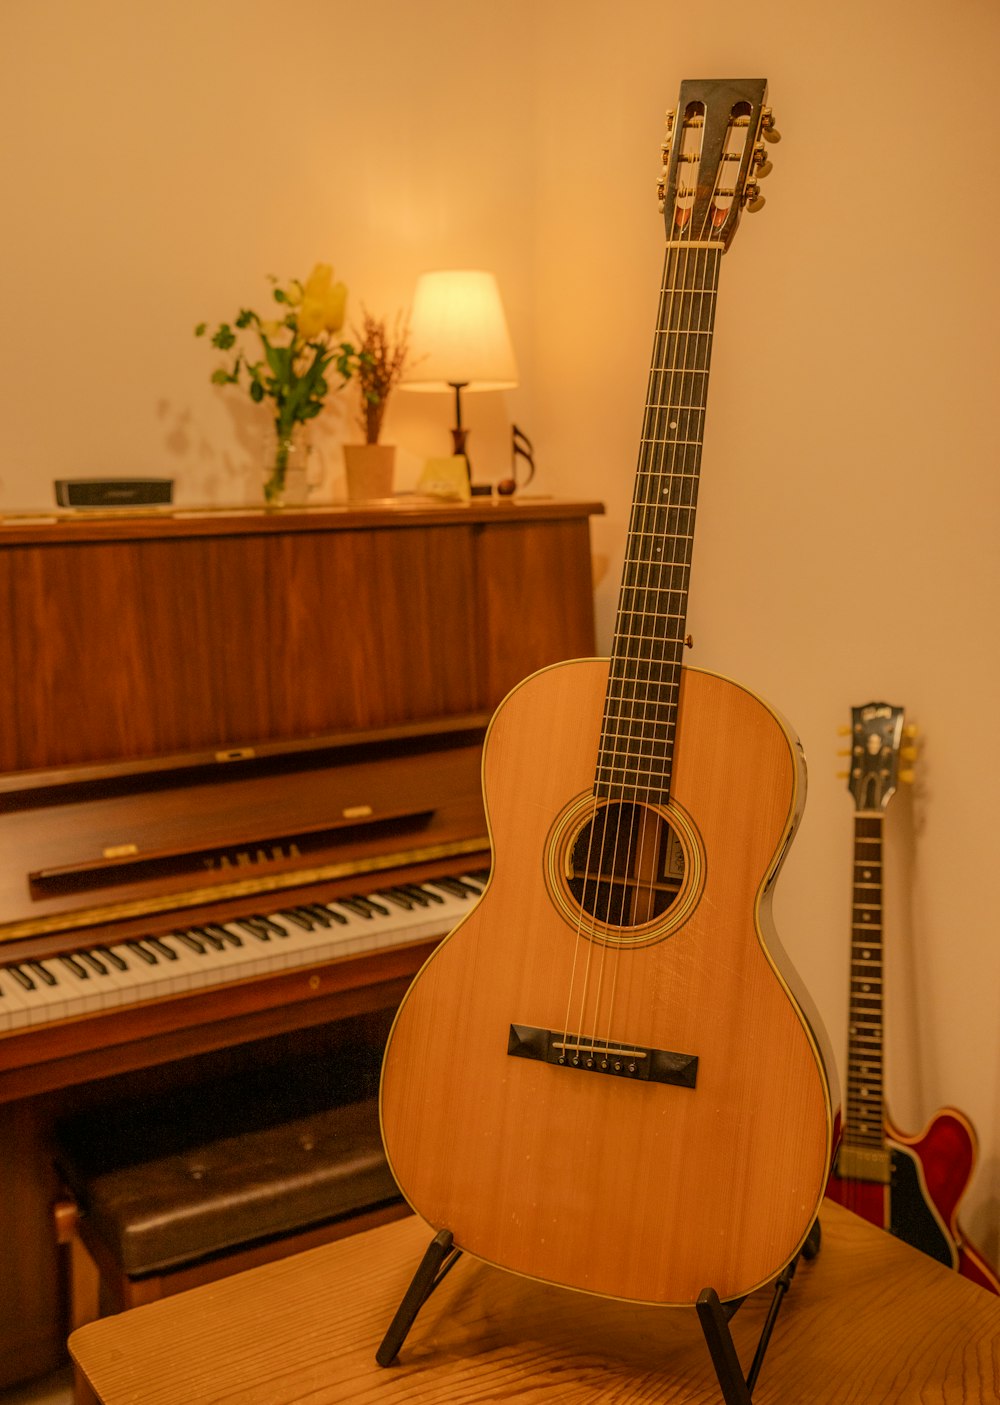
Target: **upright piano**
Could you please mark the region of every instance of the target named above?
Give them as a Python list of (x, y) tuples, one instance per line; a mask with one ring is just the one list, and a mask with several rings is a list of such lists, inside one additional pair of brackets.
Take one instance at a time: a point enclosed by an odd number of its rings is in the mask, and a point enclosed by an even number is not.
[[(480, 753), (489, 717), (506, 692), (529, 672), (564, 658), (590, 655), (594, 647), (589, 517), (604, 510), (594, 502), (480, 500), (464, 505), (393, 502), (384, 506), (0, 521), (0, 1295), (0, 1387), (46, 1371), (63, 1359), (65, 1333), (50, 1209), (56, 1188), (51, 1162), (52, 1125), (62, 1113), (104, 1109), (112, 1102), (252, 1068), (273, 1057), (328, 1057), (352, 1022), (387, 1021), (413, 975), (489, 871), (489, 841), (480, 790)], [(267, 923), (287, 913), (285, 939), (269, 938)], [(322, 921), (332, 902), (341, 918)]]

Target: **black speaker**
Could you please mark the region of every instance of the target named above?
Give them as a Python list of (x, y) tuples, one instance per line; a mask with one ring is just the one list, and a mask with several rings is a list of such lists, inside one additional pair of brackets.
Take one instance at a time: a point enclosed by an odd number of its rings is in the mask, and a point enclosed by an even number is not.
[(87, 479), (55, 480), (55, 495), (58, 506), (77, 508), (100, 508), (170, 504), (172, 500), (173, 480), (168, 478), (95, 478)]

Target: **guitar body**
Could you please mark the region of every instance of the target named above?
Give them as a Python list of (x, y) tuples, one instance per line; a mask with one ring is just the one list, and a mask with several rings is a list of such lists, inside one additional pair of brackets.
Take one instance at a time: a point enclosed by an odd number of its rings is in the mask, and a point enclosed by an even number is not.
[(842, 1179), (834, 1170), (826, 1194), (838, 1203), (989, 1290), (1000, 1294), (1000, 1281), (983, 1257), (964, 1240), (958, 1223), (958, 1207), (970, 1181), (976, 1158), (976, 1137), (969, 1121), (956, 1108), (939, 1110), (919, 1135), (909, 1136), (886, 1120), (885, 1135), (891, 1161), (891, 1179), (888, 1185), (854, 1178)]
[[(457, 1246), (490, 1263), (538, 1279), (621, 1299), (691, 1305), (706, 1285), (733, 1299), (774, 1277), (795, 1255), (814, 1222), (827, 1178), (832, 1126), (831, 1097), (824, 1061), (771, 933), (769, 892), (804, 801), (804, 768), (796, 740), (779, 717), (748, 691), (714, 674), (682, 668), (672, 791), (664, 808), (685, 857), (679, 891), (669, 910), (627, 929), (585, 923), (565, 880), (568, 847), (593, 803), (594, 765), (608, 676), (606, 660), (563, 663), (534, 675), (509, 694), (491, 723), (483, 758), (484, 791), (495, 860), (479, 904), (428, 960), (401, 1004), (387, 1047), (381, 1095), (383, 1135), (391, 1168), (407, 1200), (433, 1227), (451, 1230)], [(609, 1050), (642, 1048), (697, 1058), (694, 1086), (605, 1074), (518, 1053), (512, 1026), (550, 1032), (595, 1031)]]

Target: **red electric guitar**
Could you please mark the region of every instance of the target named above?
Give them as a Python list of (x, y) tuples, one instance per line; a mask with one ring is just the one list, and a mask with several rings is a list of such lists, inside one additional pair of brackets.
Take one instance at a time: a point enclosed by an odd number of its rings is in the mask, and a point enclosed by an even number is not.
[(957, 1222), (958, 1206), (970, 1180), (976, 1157), (976, 1134), (969, 1120), (953, 1107), (939, 1110), (919, 1135), (909, 1136), (894, 1126), (888, 1114), (884, 1096), (883, 927), (883, 816), (900, 779), (913, 778), (899, 768), (900, 757), (912, 763), (916, 750), (904, 746), (904, 710), (878, 701), (852, 709), (849, 787), (855, 800), (852, 927), (847, 1092), (841, 1140), (827, 1194), (834, 1200), (993, 1292), (1000, 1293), (1000, 1280), (981, 1255), (964, 1238)]
[(491, 722), (483, 757), (484, 791), (493, 846), (492, 876), (475, 910), (434, 952), (405, 996), (388, 1041), (380, 1099), (387, 1157), (404, 1195), (424, 1218), (480, 1259), (535, 1278), (620, 1299), (691, 1305), (708, 1284), (723, 1298), (739, 1297), (773, 1278), (794, 1258), (813, 1226), (827, 1178), (832, 1134), (831, 1088), (816, 1025), (774, 938), (770, 915), (772, 887), (804, 802), (804, 763), (791, 728), (751, 691), (719, 675), (683, 667), (687, 594), (719, 269), (744, 203), (754, 203), (770, 122), (763, 81), (685, 82), (661, 177), (666, 253), (612, 659), (562, 663), (532, 676), (509, 695)]

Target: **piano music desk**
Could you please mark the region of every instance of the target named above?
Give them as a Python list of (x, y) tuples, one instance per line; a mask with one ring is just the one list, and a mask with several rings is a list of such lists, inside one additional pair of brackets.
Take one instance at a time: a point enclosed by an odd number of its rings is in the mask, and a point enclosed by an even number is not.
[[(345, 1401), (383, 1405), (476, 1401), (717, 1405), (721, 1394), (693, 1310), (638, 1308), (541, 1285), (463, 1258), (425, 1305), (394, 1367), (382, 1370), (373, 1355), (429, 1239), (427, 1227), (413, 1217), (82, 1328), (69, 1339), (72, 1354), (104, 1405), (191, 1405), (210, 1399), (214, 1405), (339, 1405)], [(1000, 1300), (828, 1201), (822, 1212), (823, 1246), (815, 1262), (801, 1264), (777, 1325), (754, 1397), (756, 1405), (953, 1405), (1000, 1400)], [(732, 1321), (740, 1359), (748, 1360), (771, 1298), (768, 1291), (753, 1296)]]

